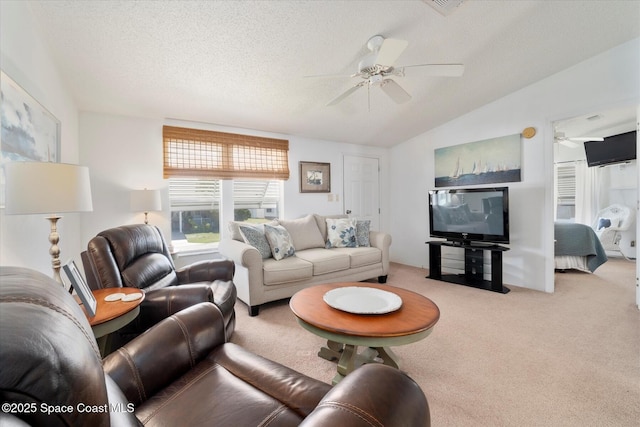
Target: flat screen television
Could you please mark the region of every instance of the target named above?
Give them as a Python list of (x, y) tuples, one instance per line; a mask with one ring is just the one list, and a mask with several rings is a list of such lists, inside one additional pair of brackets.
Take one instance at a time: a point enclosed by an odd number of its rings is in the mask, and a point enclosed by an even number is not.
[(509, 243), (509, 196), (508, 187), (496, 187), (492, 188), (478, 188), (429, 190), (429, 218), (430, 236), (442, 238), (457, 244), (467, 245), (475, 242), (494, 243)]
[(636, 159), (636, 131), (633, 131), (604, 138), (604, 141), (588, 141), (584, 143), (585, 152), (588, 166), (592, 167), (624, 162)]

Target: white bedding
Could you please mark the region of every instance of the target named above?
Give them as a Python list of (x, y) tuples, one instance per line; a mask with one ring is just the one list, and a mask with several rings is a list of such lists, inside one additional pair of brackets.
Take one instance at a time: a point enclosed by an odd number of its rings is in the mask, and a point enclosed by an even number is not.
[(576, 269), (584, 272), (591, 273), (587, 265), (587, 258), (584, 256), (555, 256), (555, 269), (559, 270)]

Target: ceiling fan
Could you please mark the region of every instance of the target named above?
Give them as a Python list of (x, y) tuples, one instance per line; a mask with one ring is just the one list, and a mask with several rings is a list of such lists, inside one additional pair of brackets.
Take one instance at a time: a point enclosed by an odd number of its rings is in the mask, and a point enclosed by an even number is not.
[(604, 141), (604, 137), (566, 137), (563, 132), (556, 132), (554, 136), (557, 142), (570, 148), (577, 148), (583, 143), (587, 141)]
[(359, 63), (357, 72), (347, 76), (310, 76), (314, 77), (343, 77), (358, 78), (363, 79), (329, 102), (327, 106), (336, 105), (362, 87), (367, 87), (368, 91), (373, 87), (378, 87), (397, 104), (405, 103), (411, 99), (411, 95), (404, 90), (392, 77), (404, 77), (404, 68), (421, 67), (426, 74), (432, 76), (448, 76), (457, 77), (463, 74), (465, 67), (461, 64), (426, 64), (395, 66), (395, 62), (408, 46), (408, 42), (404, 40), (392, 39), (386, 39), (379, 34), (368, 39), (367, 46), (371, 53), (364, 57)]

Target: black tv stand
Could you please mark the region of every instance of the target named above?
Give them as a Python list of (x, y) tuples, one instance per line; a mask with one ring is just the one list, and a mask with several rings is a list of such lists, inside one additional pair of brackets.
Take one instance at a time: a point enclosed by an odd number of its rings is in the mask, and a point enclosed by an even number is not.
[[(427, 278), (468, 286), (505, 294), (511, 290), (503, 286), (502, 277), (502, 253), (509, 250), (509, 248), (495, 244), (480, 243), (464, 241), (463, 242), (443, 241), (430, 241), (426, 242), (429, 246), (429, 274)], [(454, 247), (464, 249), (465, 253), (464, 261), (465, 265), (465, 274), (442, 274), (441, 246)], [(484, 280), (484, 251), (491, 251), (491, 280)]]

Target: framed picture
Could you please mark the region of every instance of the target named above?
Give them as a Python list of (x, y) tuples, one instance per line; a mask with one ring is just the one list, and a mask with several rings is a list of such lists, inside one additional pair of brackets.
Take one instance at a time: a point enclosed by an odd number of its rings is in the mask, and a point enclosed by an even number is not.
[(331, 193), (330, 163), (324, 163), (300, 161), (299, 163), (300, 173), (300, 193)]
[(97, 303), (95, 298), (89, 287), (80, 273), (74, 261), (72, 260), (63, 265), (63, 270), (71, 285), (78, 295), (87, 312), (90, 317), (94, 317), (96, 313), (96, 309)]
[[(0, 123), (1, 127), (0, 148), (1, 155), (0, 164), (0, 187), (4, 188), (5, 178), (4, 164), (8, 161), (19, 161), (60, 162), (60, 146), (61, 124), (59, 120), (4, 72), (0, 70)], [(0, 191), (0, 207), (4, 207), (4, 191)]]
[(434, 155), (435, 187), (441, 187), (460, 186), (521, 181), (522, 166), (521, 134), (514, 134), (505, 136), (435, 149)]
[(61, 124), (59, 120), (4, 72), (0, 70), (1, 114), (2, 140), (1, 144), (2, 156), (2, 161), (25, 161), (60, 162), (60, 140)]

